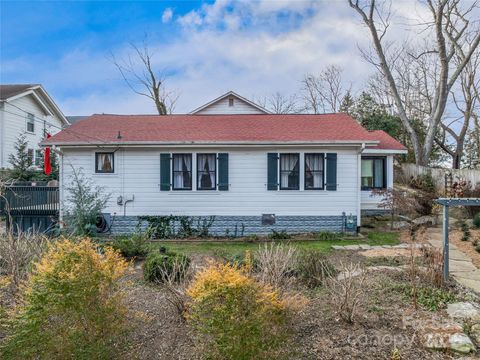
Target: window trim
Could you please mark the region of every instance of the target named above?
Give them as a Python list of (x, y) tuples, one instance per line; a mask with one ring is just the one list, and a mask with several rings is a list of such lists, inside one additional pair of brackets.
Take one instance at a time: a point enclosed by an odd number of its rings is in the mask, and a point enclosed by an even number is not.
[[(279, 165), (278, 167), (279, 171), (278, 175), (279, 190), (300, 190), (300, 175), (301, 171), (300, 166), (300, 153), (279, 153), (278, 159)], [(284, 156), (287, 155), (293, 155), (297, 156), (298, 161), (297, 162), (298, 166), (298, 170), (297, 172), (298, 176), (298, 180), (297, 187), (295, 188), (286, 187), (282, 187), (282, 176), (281, 178), (282, 172), (282, 163), (281, 159), (283, 155)], [(292, 171), (293, 170), (288, 170), (290, 171)], [(288, 171), (287, 170), (283, 170), (286, 171)]]
[[(325, 188), (325, 153), (304, 153), (304, 189), (305, 191), (318, 190), (324, 190)], [(322, 169), (321, 173), (322, 175), (322, 186), (317, 188), (313, 187), (311, 187), (307, 188), (306, 181), (306, 175), (307, 169), (306, 171), (307, 166), (306, 159), (308, 155), (320, 155), (321, 157)], [(321, 172), (318, 170), (314, 171), (312, 172)]]
[[(26, 124), (26, 131), (27, 133), (34, 134), (35, 132), (35, 115), (30, 113), (27, 113)], [(32, 124), (33, 128), (33, 129), (31, 132), (29, 129), (29, 124)]]
[[(201, 191), (213, 191), (217, 190), (217, 178), (218, 158), (216, 153), (197, 153), (196, 156), (196, 185), (196, 190)], [(215, 159), (215, 168), (214, 172), (215, 176), (214, 186), (211, 188), (203, 188), (199, 186), (199, 175), (200, 171), (199, 168), (199, 156), (203, 156), (201, 155), (208, 155), (212, 156), (213, 155)]]
[[(171, 158), (171, 187), (172, 191), (192, 191), (193, 189), (194, 178), (193, 177), (193, 154), (191, 153), (172, 153)], [(191, 179), (191, 186), (187, 188), (188, 187), (176, 188), (175, 185), (175, 180), (174, 182), (176, 172), (180, 172), (182, 173), (185, 171), (175, 171), (175, 164), (174, 160), (175, 156), (189, 156), (191, 161), (190, 177)]]
[[(370, 191), (376, 189), (386, 189), (387, 187), (387, 163), (386, 159), (388, 159), (384, 156), (362, 156), (360, 161), (367, 160), (377, 160), (381, 159), (383, 162), (383, 185), (380, 187), (374, 186), (370, 187), (361, 185), (361, 191)], [(373, 161), (373, 182), (375, 183), (376, 170), (375, 161)], [(360, 184), (362, 179), (362, 174), (360, 172)]]
[[(115, 172), (115, 152), (111, 151), (112, 152), (108, 152), (102, 151), (104, 152), (95, 152), (95, 173), (98, 174), (114, 174)], [(112, 170), (110, 171), (98, 170), (98, 156), (96, 155), (105, 155), (107, 154), (111, 154), (112, 156)]]

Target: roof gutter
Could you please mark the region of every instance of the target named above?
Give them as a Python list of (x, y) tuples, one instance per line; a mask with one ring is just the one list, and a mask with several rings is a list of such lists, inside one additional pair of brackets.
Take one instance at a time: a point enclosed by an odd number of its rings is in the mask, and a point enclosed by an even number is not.
[(186, 142), (143, 142), (139, 141), (125, 142), (103, 142), (105, 143), (82, 141), (77, 142), (47, 141), (43, 141), (39, 144), (42, 146), (49, 146), (53, 145), (62, 146), (109, 146), (113, 147), (117, 146), (140, 147), (148, 147), (152, 146), (156, 147), (169, 146), (183, 146), (187, 147), (198, 146), (211, 146), (215, 147), (222, 146), (257, 146), (261, 147), (266, 146), (320, 146), (324, 145), (347, 146), (377, 145), (380, 142), (376, 140), (367, 142), (351, 141), (344, 141), (332, 140), (330, 141), (302, 141), (288, 142), (282, 141), (260, 142), (243, 141), (227, 142), (201, 141)]

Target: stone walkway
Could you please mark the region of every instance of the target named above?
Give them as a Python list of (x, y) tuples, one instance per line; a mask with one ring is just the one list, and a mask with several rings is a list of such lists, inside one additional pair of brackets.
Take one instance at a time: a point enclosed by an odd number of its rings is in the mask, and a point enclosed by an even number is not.
[[(471, 258), (461, 251), (454, 245), (450, 243), (449, 250), (449, 267), (450, 275), (459, 283), (479, 293), (480, 293), (480, 270), (475, 267)], [(429, 243), (436, 248), (443, 249), (442, 229), (438, 228), (429, 228), (427, 234)]]
[[(385, 249), (410, 249), (410, 245), (408, 244), (392, 245), (383, 245), (371, 246), (367, 244), (360, 244), (356, 245), (349, 245), (343, 246), (331, 245), (334, 250), (364, 250)], [(428, 247), (431, 245), (425, 244), (415, 244), (415, 248), (419, 249), (423, 247)]]

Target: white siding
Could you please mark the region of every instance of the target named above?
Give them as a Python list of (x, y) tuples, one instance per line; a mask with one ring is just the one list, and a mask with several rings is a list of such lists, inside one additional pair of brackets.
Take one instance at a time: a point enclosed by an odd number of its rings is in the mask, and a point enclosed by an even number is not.
[(218, 101), (195, 113), (196, 115), (227, 114), (265, 114), (265, 112), (234, 96), (232, 96), (233, 100), (233, 106), (229, 106), (229, 97), (223, 98)]
[[(35, 99), (30, 94), (3, 104), (5, 111), (2, 111), (2, 115), (0, 127), (0, 168), (10, 168), (9, 155), (15, 152), (14, 146), (20, 134), (25, 134), (28, 142), (28, 148), (35, 150), (40, 149), (39, 142), (43, 141), (44, 129), (52, 135), (60, 131), (59, 129), (62, 125), (61, 120), (55, 116), (46, 115), (45, 112)], [(35, 130), (33, 134), (26, 131), (27, 117), (27, 112), (32, 114), (36, 117), (35, 126)], [(47, 121), (44, 126), (39, 119)], [(48, 124), (56, 125), (54, 127)]]
[[(372, 210), (379, 209), (378, 204), (383, 198), (379, 196), (372, 196), (372, 191), (361, 191), (361, 210)], [(387, 188), (393, 188), (393, 157), (394, 156), (390, 155), (386, 157), (387, 171), (386, 170), (387, 178)], [(372, 153), (369, 153), (368, 156), (376, 156)], [(382, 156), (381, 154), (377, 156)]]
[[(72, 166), (76, 169), (83, 168), (84, 173), (96, 183), (112, 194), (106, 211), (123, 216), (123, 207), (116, 204), (117, 197), (121, 195), (127, 200), (134, 196), (136, 200), (126, 205), (126, 215), (255, 215), (266, 213), (274, 213), (278, 215), (341, 215), (343, 211), (348, 215), (357, 215), (358, 205), (357, 150), (319, 149), (303, 149), (298, 151), (278, 148), (274, 149), (194, 149), (190, 150), (180, 149), (139, 149), (130, 148), (117, 150), (115, 154), (115, 174), (94, 174), (94, 149), (61, 149), (64, 153), (61, 182), (63, 187), (71, 181)], [(318, 190), (314, 191), (267, 191), (267, 152), (324, 152), (334, 152), (338, 153), (337, 168), (337, 191)], [(160, 153), (169, 153), (184, 152), (229, 152), (229, 180), (230, 186), (228, 191), (160, 191)], [(301, 157), (300, 178), (301, 190), (303, 187), (303, 157)], [(196, 162), (194, 157), (194, 175)]]

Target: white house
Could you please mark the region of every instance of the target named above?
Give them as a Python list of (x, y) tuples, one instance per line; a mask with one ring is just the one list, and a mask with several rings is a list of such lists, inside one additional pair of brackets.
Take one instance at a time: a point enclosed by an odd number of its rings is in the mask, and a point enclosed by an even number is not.
[[(55, 146), (61, 154), (60, 167), (60, 193), (63, 215), (68, 197), (65, 188), (71, 180), (73, 171), (81, 169), (94, 183), (104, 187), (111, 195), (105, 211), (113, 220), (112, 230), (118, 233), (132, 230), (142, 215), (181, 215), (201, 218), (215, 217), (211, 232), (218, 234), (232, 233), (236, 229), (244, 233), (269, 233), (272, 229), (299, 232), (324, 230), (339, 231), (354, 231), (361, 223), (361, 210), (376, 209), (379, 199), (371, 196), (371, 189), (393, 187), (393, 155), (407, 152), (405, 147), (382, 131), (368, 132), (347, 114), (305, 115), (276, 115), (263, 112), (256, 113), (208, 114), (214, 108), (229, 107), (229, 95), (218, 99), (222, 106), (213, 102), (188, 115), (93, 115), (76, 123), (43, 143)], [(254, 112), (260, 108), (253, 106), (245, 112)]]
[(28, 151), (31, 156), (34, 163), (38, 164), (42, 157), (39, 143), (44, 139), (45, 133), (54, 134), (69, 124), (66, 118), (58, 107), (41, 85), (35, 84), (14, 84), (10, 85), (0, 85), (0, 168), (10, 168), (9, 156), (15, 152), (14, 146), (19, 136), (24, 134), (28, 143)]

